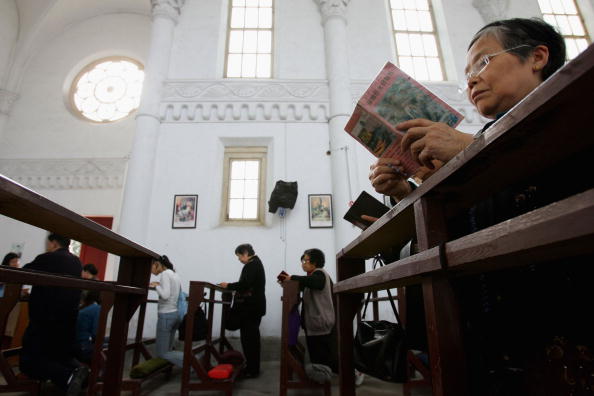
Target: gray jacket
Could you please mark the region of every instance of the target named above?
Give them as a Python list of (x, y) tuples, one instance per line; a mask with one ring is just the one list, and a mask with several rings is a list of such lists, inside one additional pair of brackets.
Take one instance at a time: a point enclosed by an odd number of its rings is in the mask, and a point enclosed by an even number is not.
[(306, 332), (308, 336), (326, 335), (330, 334), (335, 324), (335, 312), (332, 299), (332, 287), (331, 278), (323, 268), (318, 268), (313, 271), (322, 271), (326, 279), (324, 289), (317, 290), (305, 287), (303, 293), (303, 312)]

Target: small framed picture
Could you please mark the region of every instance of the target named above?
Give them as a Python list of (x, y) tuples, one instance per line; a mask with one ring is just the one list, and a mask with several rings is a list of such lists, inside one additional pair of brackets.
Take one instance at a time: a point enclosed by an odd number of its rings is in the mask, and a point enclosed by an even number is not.
[(308, 194), (309, 222), (309, 228), (333, 228), (333, 219), (332, 198), (331, 194)]
[(197, 205), (198, 195), (174, 195), (174, 202), (172, 224), (172, 228), (196, 228), (197, 218)]

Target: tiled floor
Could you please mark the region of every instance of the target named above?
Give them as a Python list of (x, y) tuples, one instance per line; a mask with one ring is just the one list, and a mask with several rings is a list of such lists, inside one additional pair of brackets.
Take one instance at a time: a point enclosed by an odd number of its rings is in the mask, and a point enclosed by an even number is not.
[[(278, 361), (279, 349), (278, 339), (263, 339), (262, 348), (262, 357), (261, 374), (259, 378), (239, 381), (236, 384), (234, 396), (248, 396), (279, 395), (279, 384), (280, 362)], [(172, 376), (168, 382), (161, 376), (143, 385), (142, 396), (175, 396), (180, 394), (181, 369), (175, 368)], [(357, 395), (372, 396), (381, 396), (385, 395), (402, 396), (402, 385), (383, 381), (367, 376), (362, 385), (357, 388)], [(322, 390), (290, 390), (288, 396), (324, 395)], [(190, 395), (201, 396), (223, 396), (223, 392), (209, 391), (193, 391)], [(44, 396), (57, 396), (61, 393), (47, 386), (43, 393)], [(339, 396), (338, 381), (338, 376), (333, 379), (332, 395)], [(418, 392), (413, 393), (414, 396), (430, 396), (432, 392), (428, 389), (420, 393)], [(1, 395), (14, 396), (25, 396), (25, 393), (9, 393)], [(232, 339), (233, 345), (238, 344), (238, 340)], [(3, 382), (1, 376), (0, 382)]]

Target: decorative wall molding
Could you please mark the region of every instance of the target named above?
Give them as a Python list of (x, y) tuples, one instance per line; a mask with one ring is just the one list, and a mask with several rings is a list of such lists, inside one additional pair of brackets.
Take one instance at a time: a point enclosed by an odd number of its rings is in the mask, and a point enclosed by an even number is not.
[(323, 23), (325, 23), (329, 18), (333, 17), (337, 17), (341, 18), (346, 21), (346, 9), (350, 1), (351, 0), (314, 0), (318, 5), (323, 18)]
[(123, 187), (126, 167), (128, 158), (82, 158), (80, 159), (0, 159), (0, 173), (30, 188), (37, 189), (67, 190), (72, 189), (118, 189)]
[[(457, 84), (447, 83), (429, 83), (425, 84), (430, 90), (447, 103), (458, 111), (465, 117), (460, 126), (460, 128), (468, 132), (476, 131), (490, 120), (481, 116), (473, 105), (468, 100), (465, 94), (459, 93)], [(361, 97), (370, 84), (370, 81), (356, 81), (351, 84), (351, 91), (354, 104)]]
[(179, 17), (181, 13), (181, 9), (186, 1), (184, 0), (151, 0), (151, 6), (152, 10), (153, 18), (160, 16), (165, 17), (170, 19), (177, 24)]
[(4, 89), (0, 89), (0, 114), (9, 115), (11, 111), (14, 104), (19, 96), (18, 94)]
[(505, 19), (509, 8), (509, 0), (473, 0), (472, 4), (475, 9), (479, 12), (485, 24), (487, 24), (496, 20)]
[(326, 80), (263, 80), (170, 80), (165, 83), (161, 106), (161, 122), (224, 122), (247, 121), (328, 122), (329, 101), (328, 84)]

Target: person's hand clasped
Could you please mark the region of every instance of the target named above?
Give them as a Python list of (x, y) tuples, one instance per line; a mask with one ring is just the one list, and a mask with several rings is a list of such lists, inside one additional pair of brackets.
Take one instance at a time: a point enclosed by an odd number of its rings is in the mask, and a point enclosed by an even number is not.
[(226, 289), (228, 287), (228, 283), (226, 282), (222, 282), (218, 284), (220, 285), (219, 286)]
[(443, 162), (447, 162), (473, 142), (473, 136), (459, 131), (451, 127), (444, 123), (431, 121), (424, 119), (413, 119), (399, 124), (394, 127), (401, 131), (406, 131), (405, 136), (402, 140), (401, 145), (403, 151), (410, 151), (419, 164), (424, 166), (430, 169), (434, 169), (433, 159)]
[(291, 280), (291, 275), (287, 274), (280, 274), (279, 277), (279, 283)]
[(403, 169), (399, 160), (394, 158), (380, 158), (375, 163), (370, 166), (369, 180), (375, 191), (381, 194), (392, 196), (399, 200), (403, 198), (413, 190), (408, 183)]
[(150, 288), (156, 288), (159, 284), (159, 282), (151, 282), (149, 285)]

